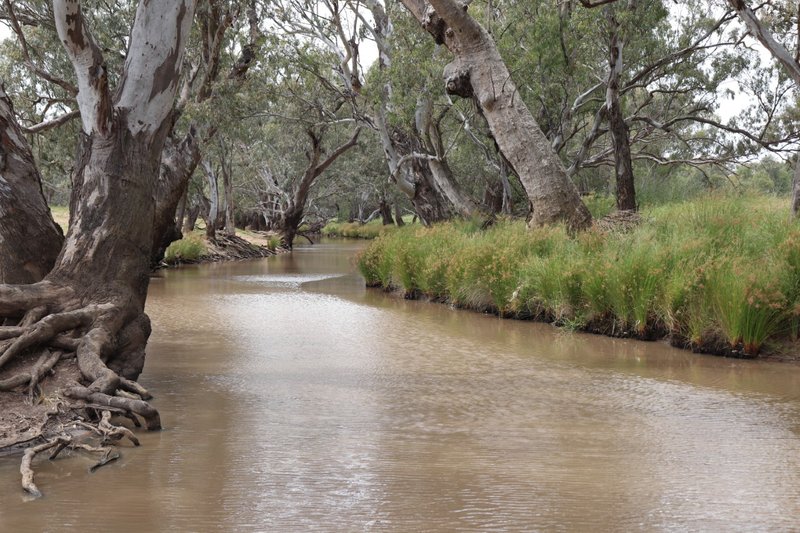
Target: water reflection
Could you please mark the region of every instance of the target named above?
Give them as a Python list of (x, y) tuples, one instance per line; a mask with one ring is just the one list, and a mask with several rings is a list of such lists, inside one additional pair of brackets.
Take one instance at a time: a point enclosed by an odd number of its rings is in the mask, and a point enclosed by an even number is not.
[(479, 530), (668, 530), (793, 529), (800, 514), (798, 459), (798, 369), (791, 366), (694, 356), (662, 345), (561, 333), (548, 326), (503, 320), (419, 302), (410, 302), (365, 290), (350, 260), (358, 245), (319, 245), (265, 261), (218, 264), (166, 272), (153, 283), (148, 307), (155, 326), (144, 382), (156, 393), (167, 430), (144, 437), (144, 447), (126, 454), (122, 463), (90, 476), (80, 459), (40, 466), (40, 485), (49, 495), (44, 500), (23, 505), (13, 464), (0, 464), (0, 530), (106, 530), (109, 519), (117, 530), (236, 531)]

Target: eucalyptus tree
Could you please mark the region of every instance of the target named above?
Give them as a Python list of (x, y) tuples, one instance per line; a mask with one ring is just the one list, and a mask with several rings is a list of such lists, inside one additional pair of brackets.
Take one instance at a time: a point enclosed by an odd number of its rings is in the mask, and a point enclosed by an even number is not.
[[(6, 341), (0, 345), (0, 367), (14, 360), (24, 361), (31, 352), (46, 352), (50, 345), (74, 353), (80, 382), (65, 386), (60, 392), (67, 398), (111, 407), (143, 417), (149, 429), (160, 429), (159, 413), (144, 400), (149, 396), (135, 381), (142, 369), (150, 324), (144, 309), (149, 276), (149, 251), (152, 245), (156, 205), (155, 194), (163, 143), (169, 130), (185, 45), (192, 23), (195, 4), (192, 0), (177, 0), (170, 2), (139, 2), (127, 41), (127, 54), (119, 76), (110, 76), (106, 55), (95, 40), (79, 0), (53, 0), (53, 14), (58, 35), (73, 66), (81, 128), (80, 157), (76, 164), (70, 206), (70, 227), (54, 266), (41, 281), (26, 285), (0, 284), (0, 315), (5, 321), (2, 334)], [(33, 374), (21, 364), (10, 378), (19, 386), (29, 385)], [(3, 145), (7, 159), (25, 157), (17, 152), (23, 144)], [(0, 241), (0, 255), (5, 255), (22, 243), (6, 240)], [(39, 493), (31, 481), (29, 491)], [(69, 374), (69, 370), (62, 366), (60, 372)]]
[(264, 67), (253, 74), (260, 85), (260, 93), (244, 103), (239, 115), (251, 128), (255, 127), (269, 149), (258, 157), (264, 203), (271, 208), (267, 216), (271, 228), (281, 233), (285, 244), (290, 247), (305, 216), (308, 203), (318, 179), (345, 153), (357, 145), (361, 130), (348, 107), (349, 100), (328, 78), (334, 58), (328, 50), (319, 48), (316, 43), (300, 40), (290, 33), (277, 36), (273, 35), (274, 47), (263, 59)]
[(445, 83), (448, 93), (474, 100), (480, 107), (496, 142), (525, 187), (532, 209), (531, 222), (538, 225), (563, 221), (576, 230), (591, 225), (591, 215), (581, 200), (561, 161), (532, 115), (525, 102), (519, 97), (516, 85), (491, 35), (467, 11), (461, 4), (453, 0), (401, 0), (406, 7), (437, 43), (445, 45), (454, 55), (454, 61), (448, 64), (444, 70)]
[[(152, 252), (152, 261), (159, 261), (168, 245), (181, 236), (183, 210), (178, 210), (179, 203), (186, 207), (188, 184), (206, 149), (220, 129), (220, 122), (227, 117), (228, 103), (234, 94), (247, 84), (247, 73), (257, 62), (264, 38), (260, 26), (261, 18), (256, 0), (205, 0), (199, 4), (197, 30), (189, 46), (187, 61), (189, 67), (182, 81), (178, 99), (172, 117), (172, 128), (165, 147), (159, 179), (158, 208), (156, 212), (156, 237)], [(233, 199), (225, 197), (225, 204), (228, 218), (233, 219)], [(209, 238), (214, 240), (219, 224), (209, 226)], [(233, 235), (233, 223), (224, 225), (226, 232)], [(218, 186), (215, 180), (211, 185), (216, 192)], [(206, 178), (217, 176), (206, 172)], [(231, 192), (228, 186), (222, 193)], [(228, 76), (221, 76), (225, 70)]]
[[(61, 205), (67, 203), (69, 197), (70, 181), (80, 128), (78, 119), (79, 113), (76, 99), (77, 87), (73, 79), (72, 66), (58, 37), (54, 22), (52, 3), (48, 0), (1, 0), (0, 5), (0, 18), (10, 31), (11, 37), (0, 43), (0, 77), (5, 81), (9, 96), (13, 98), (21, 131), (27, 135), (41, 175), (46, 196)], [(116, 77), (121, 70), (127, 44), (124, 39), (128, 32), (135, 12), (135, 4), (126, 0), (113, 0), (94, 6), (84, 14), (95, 31), (94, 35), (101, 49), (108, 51), (105, 58), (112, 83), (116, 83)]]
[[(746, 69), (749, 61), (735, 48), (740, 38), (730, 32), (733, 15), (704, 0), (685, 0), (679, 8), (667, 8), (663, 1), (641, 0), (636, 2), (592, 3), (597, 9), (586, 9), (577, 2), (565, 2), (556, 6), (546, 2), (496, 2), (494, 24), (503, 29), (497, 42), (519, 80), (520, 96), (529, 103), (552, 144), (567, 166), (567, 173), (579, 180), (584, 191), (589, 177), (602, 167), (616, 168), (619, 207), (635, 208), (633, 178), (637, 168), (643, 180), (654, 168), (691, 166), (704, 175), (714, 166), (729, 172), (743, 153), (723, 132), (736, 130), (732, 122), (721, 121), (715, 114), (722, 97), (717, 88)], [(762, 138), (764, 145), (773, 140)]]
[[(331, 82), (348, 101), (353, 117), (363, 125), (376, 133), (383, 148), (389, 178), (410, 201), (424, 223), (430, 223), (450, 217), (453, 213), (472, 214), (477, 206), (463, 193), (448, 166), (445, 152), (435, 153), (437, 146), (443, 148), (432, 108), (427, 98), (415, 98), (423, 93), (415, 92), (414, 106), (409, 113), (399, 113), (394, 96), (406, 86), (412, 86), (430, 77), (425, 70), (433, 51), (431, 43), (420, 36), (418, 32), (395, 31), (396, 26), (405, 22), (404, 18), (394, 20), (399, 15), (404, 15), (392, 1), (385, 4), (378, 1), (325, 0), (319, 3), (306, 0), (284, 0), (276, 3), (276, 22), (286, 34), (299, 35), (318, 43), (333, 55)], [(362, 46), (370, 42), (378, 48), (378, 59), (368, 71), (359, 62)], [(395, 69), (394, 54), (412, 50), (417, 60)], [(404, 41), (401, 51), (396, 40)], [(402, 122), (397, 120), (397, 115), (402, 115)], [(425, 128), (421, 132), (416, 126)]]
[[(792, 3), (784, 2), (778, 2), (773, 5), (764, 6), (764, 11), (769, 10), (770, 17), (775, 23), (775, 29), (770, 29), (745, 0), (728, 0), (730, 5), (750, 33), (763, 45), (785, 72), (794, 82), (796, 90), (800, 84), (800, 31), (798, 27), (800, 20), (796, 6)], [(792, 191), (791, 212), (793, 217), (800, 217), (800, 156), (796, 163)], [(794, 49), (793, 54), (789, 48)]]

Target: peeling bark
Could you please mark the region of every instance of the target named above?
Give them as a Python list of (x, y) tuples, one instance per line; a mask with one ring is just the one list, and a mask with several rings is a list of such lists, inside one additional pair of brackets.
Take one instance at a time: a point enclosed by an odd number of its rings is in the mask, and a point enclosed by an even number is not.
[(436, 156), (427, 160), (433, 179), (434, 184), (443, 197), (447, 199), (457, 213), (465, 218), (480, 214), (480, 207), (461, 188), (454, 176), (447, 160), (441, 132), (438, 122), (433, 116), (433, 102), (428, 94), (424, 93), (418, 98), (415, 120), (415, 125), (427, 151)]

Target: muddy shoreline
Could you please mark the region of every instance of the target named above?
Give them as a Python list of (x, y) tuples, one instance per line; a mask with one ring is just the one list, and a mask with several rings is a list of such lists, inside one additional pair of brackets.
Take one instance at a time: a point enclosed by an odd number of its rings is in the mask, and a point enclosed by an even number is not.
[(407, 291), (398, 287), (385, 288), (380, 284), (366, 284), (369, 290), (379, 290), (398, 298), (435, 304), (445, 305), (456, 310), (493, 315), (499, 318), (548, 324), (561, 330), (585, 333), (613, 338), (630, 339), (645, 342), (660, 342), (688, 352), (727, 358), (777, 362), (800, 365), (800, 341), (784, 340), (777, 344), (763, 346), (759, 354), (753, 355), (746, 353), (741, 345), (733, 348), (721, 339), (713, 338), (699, 345), (661, 325), (650, 327), (641, 332), (618, 327), (612, 316), (596, 318), (578, 327), (569, 325), (547, 313), (502, 313), (495, 307), (476, 308), (468, 306), (455, 304), (444, 298), (432, 297), (417, 291)]

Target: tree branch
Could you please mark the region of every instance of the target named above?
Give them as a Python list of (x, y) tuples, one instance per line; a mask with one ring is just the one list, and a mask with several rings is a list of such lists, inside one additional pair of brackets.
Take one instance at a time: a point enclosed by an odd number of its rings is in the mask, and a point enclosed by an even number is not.
[(104, 134), (109, 131), (112, 109), (106, 66), (101, 50), (86, 27), (79, 0), (53, 0), (54, 18), (59, 38), (62, 42), (75, 71), (78, 82), (77, 102), (80, 109), (84, 132), (88, 135), (97, 132)]
[(53, 119), (42, 122), (29, 127), (20, 126), (22, 131), (27, 134), (31, 134), (40, 133), (60, 126), (80, 116), (80, 111), (71, 111)]
[(348, 150), (356, 145), (362, 128), (358, 127), (355, 131), (352, 137), (344, 144), (340, 146), (324, 161), (316, 167), (315, 173), (315, 177), (320, 175), (323, 172), (340, 156)]
[(77, 87), (63, 79), (57, 77), (35, 64), (31, 58), (26, 38), (17, 18), (15, 10), (10, 0), (5, 0), (8, 17), (12, 28), (18, 39), (25, 63), (32, 72), (41, 78), (62, 87), (67, 93), (74, 97), (78, 92)]
[[(196, 0), (178, 0), (166, 3), (149, 1), (139, 2), (130, 40), (130, 51), (125, 62), (123, 78), (120, 83), (117, 107), (127, 111), (129, 130), (134, 133), (153, 130), (162, 126), (172, 110), (185, 48), (184, 44), (191, 27)], [(66, 0), (53, 0), (62, 3)]]
[(762, 22), (743, 0), (729, 0), (730, 5), (734, 8), (738, 16), (752, 34), (787, 71), (790, 77), (800, 86), (800, 65), (788, 50), (771, 35), (765, 28)]

